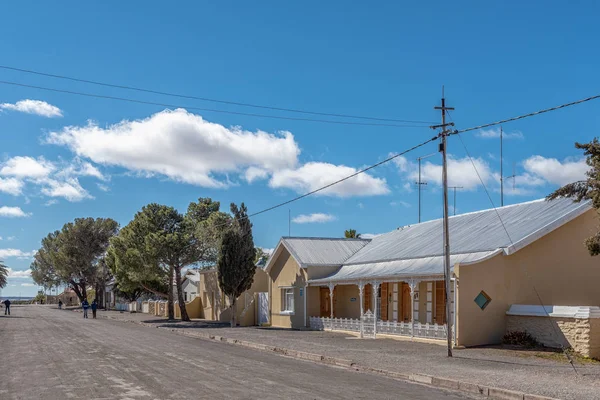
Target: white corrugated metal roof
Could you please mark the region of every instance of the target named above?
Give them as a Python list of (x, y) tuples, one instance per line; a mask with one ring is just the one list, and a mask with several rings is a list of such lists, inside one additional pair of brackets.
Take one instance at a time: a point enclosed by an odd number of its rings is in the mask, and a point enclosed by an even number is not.
[(313, 238), (291, 237), (283, 237), (281, 242), (290, 252), (302, 267), (311, 266), (324, 266), (341, 265), (350, 257), (366, 245), (371, 240), (361, 239), (331, 238)]
[[(451, 254), (461, 254), (488, 251), (511, 247), (511, 241), (516, 244), (557, 221), (561, 221), (566, 217), (579, 215), (591, 208), (588, 202), (576, 203), (569, 199), (559, 199), (552, 201), (539, 200), (502, 207), (449, 217), (450, 243)], [(401, 228), (373, 238), (371, 242), (347, 260), (345, 264), (359, 264), (401, 259), (428, 257), (443, 254), (443, 220), (439, 219)], [(503, 227), (502, 222), (510, 235), (510, 240)]]
[[(502, 249), (508, 254), (514, 252), (576, 217), (591, 209), (590, 202), (575, 203), (569, 199), (559, 199), (552, 201), (539, 200), (450, 217), (449, 226), (450, 232), (451, 264), (478, 262), (497, 253)], [(311, 283), (365, 279), (443, 274), (443, 251), (442, 220), (440, 219), (398, 229), (376, 237), (347, 260), (339, 271), (326, 278), (311, 281)]]
[[(320, 279), (311, 280), (310, 284), (321, 284), (331, 282), (338, 282), (374, 279), (378, 279), (427, 276), (443, 276), (444, 258), (443, 256), (427, 257), (379, 262), (375, 263), (343, 265), (340, 270), (328, 277)], [(499, 253), (497, 249), (496, 251), (491, 251), (451, 255), (451, 265), (458, 263), (469, 263), (478, 262)]]

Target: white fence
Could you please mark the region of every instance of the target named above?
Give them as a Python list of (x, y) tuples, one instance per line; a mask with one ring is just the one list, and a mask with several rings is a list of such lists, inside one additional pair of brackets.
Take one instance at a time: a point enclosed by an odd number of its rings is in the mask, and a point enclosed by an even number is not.
[(142, 309), (142, 303), (140, 302), (131, 302), (129, 303), (115, 303), (115, 308), (117, 311), (130, 312), (140, 312)]
[(382, 334), (445, 340), (447, 337), (447, 325), (432, 324), (416, 322), (412, 323), (408, 322), (386, 321), (378, 320), (375, 327), (372, 314), (368, 311), (364, 317), (362, 323), (360, 319), (317, 317), (309, 317), (310, 328), (314, 330), (339, 330), (359, 332), (362, 330), (363, 335), (373, 337), (377, 333)]

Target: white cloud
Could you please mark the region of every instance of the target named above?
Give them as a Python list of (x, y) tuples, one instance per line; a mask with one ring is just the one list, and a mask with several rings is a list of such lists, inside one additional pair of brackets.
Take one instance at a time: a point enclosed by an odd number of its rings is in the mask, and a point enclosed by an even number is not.
[(31, 215), (30, 213), (26, 213), (19, 207), (15, 207), (1, 206), (0, 209), (0, 217), (26, 217)]
[(99, 189), (105, 192), (111, 191), (110, 190), (109, 186), (102, 184), (98, 183), (97, 185)]
[(38, 286), (33, 283), (22, 283), (21, 286), (25, 287), (29, 287)]
[[(287, 188), (292, 189), (299, 193), (309, 192), (332, 183), (357, 172), (357, 169), (345, 166), (319, 162), (309, 162), (296, 169), (283, 169), (274, 172), (268, 185), (273, 188)], [(343, 197), (358, 196), (369, 196), (386, 194), (390, 192), (385, 179), (374, 177), (366, 173), (362, 173), (345, 181), (317, 193), (316, 195)]]
[[(480, 158), (473, 158), (473, 164), (468, 157), (457, 159), (448, 154), (448, 186), (461, 186), (467, 190), (473, 190), (482, 184), (479, 177), (473, 166), (474, 163), (481, 178), (486, 184), (494, 179), (493, 173), (488, 163), (484, 160)], [(441, 186), (442, 182), (442, 165), (429, 162), (422, 163), (421, 177), (422, 181)], [(418, 180), (418, 171), (413, 167), (408, 177), (412, 180)]]
[(86, 161), (82, 161), (80, 158), (76, 157), (69, 163), (60, 170), (55, 176), (61, 178), (67, 178), (75, 176), (85, 176), (94, 177), (98, 179), (103, 181), (107, 181), (108, 177), (104, 176), (97, 167)]
[(8, 278), (15, 278), (19, 279), (23, 278), (27, 278), (31, 277), (31, 271), (30, 269), (24, 270), (14, 270), (10, 268), (8, 268)]
[(54, 179), (48, 179), (43, 181), (44, 186), (42, 189), (43, 194), (50, 197), (61, 197), (71, 202), (77, 202), (87, 198), (93, 198), (80, 184), (77, 178), (72, 177), (63, 181), (59, 181)]
[[(483, 129), (474, 134), (478, 137), (486, 139), (496, 138), (500, 138), (500, 128), (487, 129), (487, 130)], [(502, 132), (503, 139), (524, 139), (524, 135), (519, 131), (514, 131), (510, 132)]]
[(307, 214), (309, 215), (302, 214), (297, 216), (292, 219), (292, 222), (299, 224), (312, 223), (323, 223), (332, 221), (336, 219), (336, 217), (330, 214), (320, 213)]
[(406, 192), (411, 193), (413, 192), (413, 187), (411, 183), (409, 182), (407, 182), (403, 184), (403, 188)]
[(585, 159), (566, 159), (562, 162), (554, 158), (547, 158), (537, 155), (526, 159), (523, 163), (525, 170), (530, 173), (542, 178), (552, 184), (560, 186), (577, 181), (586, 179), (585, 173), (589, 170), (589, 166), (586, 164)]
[(50, 162), (41, 157), (37, 159), (27, 156), (18, 156), (11, 158), (2, 164), (2, 168), (0, 170), (0, 174), (6, 176), (12, 176), (18, 178), (33, 178), (37, 179), (46, 177), (55, 170), (55, 166)]
[(9, 248), (5, 249), (0, 249), (0, 260), (3, 260), (7, 258), (27, 258), (32, 257), (34, 253), (32, 252), (23, 252), (22, 250), (16, 249)]
[(16, 237), (14, 236), (10, 236), (5, 239), (8, 241), (12, 241), (16, 239)]
[(260, 180), (265, 179), (268, 177), (269, 173), (267, 170), (261, 168), (255, 167), (250, 167), (246, 170), (245, 174), (245, 178), (248, 183), (252, 183), (256, 180)]
[(360, 238), (363, 239), (372, 239), (376, 237), (382, 235), (380, 234), (376, 234), (366, 233), (364, 234), (360, 234)]
[(206, 187), (227, 187), (229, 182), (218, 179), (214, 175), (245, 170), (251, 166), (270, 171), (285, 168), (294, 168), (300, 150), (291, 133), (286, 131), (276, 135), (261, 131), (254, 133), (237, 128), (227, 128), (221, 125), (206, 121), (200, 116), (188, 112), (182, 109), (162, 111), (142, 120), (130, 121), (126, 120), (103, 129), (92, 122), (85, 126), (69, 126), (58, 132), (51, 132), (47, 139), (49, 143), (67, 146), (79, 156), (88, 158), (97, 163), (124, 167), (133, 172), (147, 174), (162, 174), (174, 180)]
[(57, 204), (58, 204), (58, 200), (52, 199), (50, 200), (49, 200), (43, 205), (47, 206), (51, 206)]
[(50, 118), (53, 117), (63, 117), (62, 109), (43, 101), (26, 99), (27, 100), (20, 100), (13, 104), (11, 103), (6, 103), (0, 104), (0, 110), (9, 110), (32, 114)]
[(407, 202), (403, 201), (393, 201), (389, 203), (392, 206), (402, 206), (406, 208), (410, 208), (411, 206), (411, 204)]
[(363, 209), (364, 209), (365, 206), (364, 205), (362, 202), (360, 202), (357, 204), (358, 208)]
[(22, 194), (23, 189), (25, 184), (22, 180), (15, 178), (0, 178), (0, 192), (2, 192), (17, 196), (18, 195)]

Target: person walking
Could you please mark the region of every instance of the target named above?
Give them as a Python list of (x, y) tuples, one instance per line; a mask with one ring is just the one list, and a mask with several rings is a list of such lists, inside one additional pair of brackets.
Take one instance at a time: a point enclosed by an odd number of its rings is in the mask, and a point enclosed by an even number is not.
[(88, 301), (85, 297), (82, 303), (83, 313), (83, 318), (88, 318), (88, 310), (89, 306), (90, 306)]
[(59, 310), (62, 309), (62, 304), (63, 306), (62, 300), (59, 300), (58, 305)]
[(96, 314), (98, 305), (97, 300), (98, 299), (94, 299), (92, 302), (91, 307), (92, 311), (93, 319), (96, 319)]
[(11, 303), (9, 299), (6, 299), (3, 303), (5, 306), (5, 315), (9, 315), (10, 317), (10, 307)]

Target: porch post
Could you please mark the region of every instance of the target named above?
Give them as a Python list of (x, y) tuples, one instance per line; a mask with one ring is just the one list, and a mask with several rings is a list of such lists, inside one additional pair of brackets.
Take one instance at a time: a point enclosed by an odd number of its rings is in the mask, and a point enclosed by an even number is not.
[(373, 294), (373, 307), (374, 313), (373, 311), (374, 319), (374, 337), (376, 337), (377, 329), (377, 322), (378, 318), (377, 311), (377, 300), (378, 290), (381, 283), (380, 281), (371, 281), (372, 288)]
[(458, 278), (454, 278), (453, 281), (453, 309), (452, 326), (449, 331), (452, 332), (453, 338), (453, 342), (454, 346), (457, 346), (457, 330), (456, 326), (457, 316), (456, 310), (457, 312), (457, 294), (458, 282)]
[(329, 287), (330, 295), (330, 310), (331, 326), (331, 330), (333, 330), (333, 321), (334, 315), (333, 304), (333, 300), (335, 284), (331, 282), (330, 282), (328, 286)]
[(414, 279), (409, 279), (408, 284), (410, 289), (411, 301), (411, 338), (415, 337), (414, 336), (414, 296), (415, 290), (419, 282), (420, 281), (418, 281)]
[(363, 323), (364, 307), (363, 303), (364, 287), (364, 282), (359, 280), (358, 285), (359, 292), (360, 310), (360, 337), (363, 338)]

